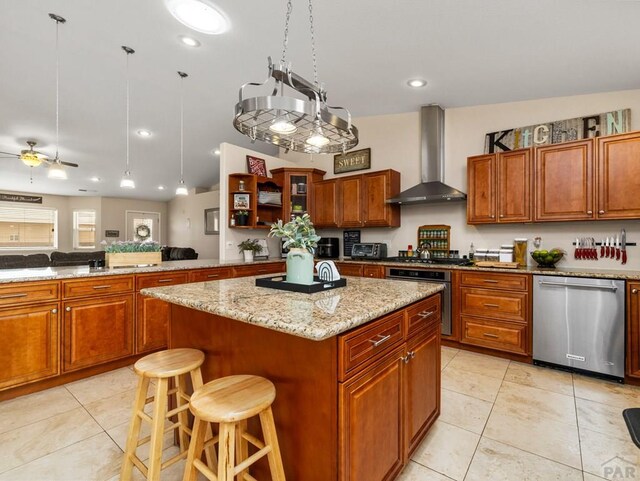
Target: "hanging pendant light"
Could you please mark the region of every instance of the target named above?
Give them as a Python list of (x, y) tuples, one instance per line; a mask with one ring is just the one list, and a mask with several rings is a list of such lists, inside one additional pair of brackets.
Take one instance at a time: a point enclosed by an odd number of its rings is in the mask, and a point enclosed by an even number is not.
[[(345, 152), (358, 144), (358, 130), (351, 122), (350, 112), (342, 107), (332, 107), (327, 104), (327, 93), (318, 82), (312, 0), (309, 0), (309, 15), (313, 65), (314, 71), (314, 83), (309, 82), (292, 71), (286, 61), (289, 25), (292, 8), (292, 0), (288, 0), (287, 6), (282, 57), (279, 66), (274, 65), (269, 56), (268, 63), (268, 78), (262, 83), (249, 82), (243, 85), (239, 92), (239, 100), (235, 108), (234, 127), (253, 141), (259, 140), (280, 146), (288, 150), (309, 153), (330, 153)], [(246, 98), (244, 92), (247, 86), (264, 86), (272, 79), (276, 82), (270, 95)], [(332, 110), (345, 110), (346, 120), (333, 113)], [(298, 96), (297, 97), (284, 95), (285, 86)]]
[(130, 90), (129, 67), (129, 55), (135, 54), (135, 51), (129, 47), (123, 45), (122, 48), (126, 54), (126, 168), (123, 176), (120, 182), (120, 187), (131, 189), (135, 188), (135, 182), (131, 175), (130, 168), (130, 135), (129, 131), (130, 121)]
[(180, 101), (181, 105), (180, 110), (180, 180), (176, 189), (176, 195), (184, 196), (188, 195), (188, 190), (184, 182), (183, 176), (184, 164), (184, 155), (183, 157), (184, 149), (184, 85), (183, 83), (188, 74), (184, 72), (179, 71), (177, 72), (180, 77), (180, 82), (181, 96)]
[(56, 22), (56, 38), (55, 42), (56, 60), (56, 149), (55, 158), (52, 160), (48, 170), (48, 178), (61, 180), (65, 180), (68, 178), (66, 170), (63, 167), (59, 158), (59, 25), (65, 23), (66, 19), (50, 12), (49, 17)]

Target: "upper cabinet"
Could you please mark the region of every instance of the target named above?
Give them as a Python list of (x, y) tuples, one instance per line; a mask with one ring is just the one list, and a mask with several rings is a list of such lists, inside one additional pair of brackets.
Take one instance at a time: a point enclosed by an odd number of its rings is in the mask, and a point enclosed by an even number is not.
[(496, 223), (531, 222), (531, 149), (520, 149), (520, 150), (470, 157), (467, 163), (468, 183), (467, 220), (469, 224)]
[(640, 218), (640, 132), (597, 138), (598, 153), (597, 214), (598, 219), (617, 219)]
[(287, 221), (290, 219), (291, 215), (300, 216), (307, 213), (312, 215), (313, 211), (313, 206), (312, 195), (314, 183), (322, 180), (325, 172), (317, 169), (295, 168), (279, 168), (270, 170), (276, 183), (283, 186), (282, 207), (282, 220)]
[(589, 139), (569, 143), (544, 146), (535, 149), (535, 179), (536, 191), (535, 212), (534, 221), (550, 221), (589, 220), (594, 218), (593, 200), (594, 184), (594, 170), (593, 141)]
[[(535, 222), (622, 219), (640, 219), (640, 131), (626, 134), (615, 135), (507, 152), (468, 157), (468, 188), (467, 219), (469, 224), (512, 222)], [(529, 160), (533, 154), (533, 170)]]
[(400, 206), (387, 204), (386, 200), (400, 193), (400, 173), (391, 169), (364, 174), (342, 177), (321, 182), (314, 186), (314, 225), (319, 228), (338, 227), (342, 228), (359, 227), (400, 227)]

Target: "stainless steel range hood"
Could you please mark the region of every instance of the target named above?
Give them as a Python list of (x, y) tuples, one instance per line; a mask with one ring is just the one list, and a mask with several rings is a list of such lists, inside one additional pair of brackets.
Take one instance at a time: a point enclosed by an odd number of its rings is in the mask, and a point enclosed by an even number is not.
[(466, 200), (466, 194), (444, 183), (444, 110), (437, 105), (421, 106), (420, 116), (421, 126), (421, 177), (422, 183), (402, 192), (395, 197), (385, 202), (392, 204), (409, 204), (426, 203), (449, 202)]

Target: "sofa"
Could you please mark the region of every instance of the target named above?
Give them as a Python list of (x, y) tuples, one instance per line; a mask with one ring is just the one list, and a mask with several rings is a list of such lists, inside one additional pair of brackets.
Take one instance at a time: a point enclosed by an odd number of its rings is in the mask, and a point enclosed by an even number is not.
[(198, 258), (198, 253), (192, 248), (188, 248), (163, 246), (161, 250), (162, 254), (162, 261), (187, 260), (194, 260)]
[(105, 260), (105, 251), (79, 252), (63, 252), (55, 251), (51, 253), (50, 258), (51, 266), (57, 267), (68, 266), (83, 266), (88, 265), (89, 261), (94, 260)]
[(29, 255), (0, 255), (0, 269), (36, 268), (47, 267), (51, 266), (49, 256), (46, 254), (33, 254)]

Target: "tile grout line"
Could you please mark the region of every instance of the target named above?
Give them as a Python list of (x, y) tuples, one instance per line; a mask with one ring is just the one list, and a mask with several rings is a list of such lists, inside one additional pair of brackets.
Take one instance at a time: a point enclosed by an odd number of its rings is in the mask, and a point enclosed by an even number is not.
[(573, 395), (575, 409), (576, 415), (576, 420), (578, 440), (578, 445), (580, 457), (581, 474), (584, 481), (585, 475), (583, 458), (582, 445), (580, 433), (580, 426), (578, 414), (578, 410), (576, 394), (575, 387), (574, 379), (574, 375), (575, 374), (571, 373), (571, 383)]

